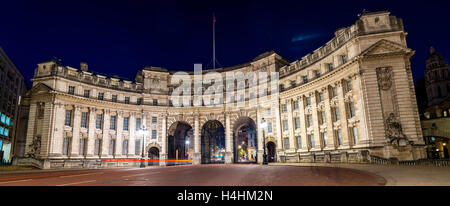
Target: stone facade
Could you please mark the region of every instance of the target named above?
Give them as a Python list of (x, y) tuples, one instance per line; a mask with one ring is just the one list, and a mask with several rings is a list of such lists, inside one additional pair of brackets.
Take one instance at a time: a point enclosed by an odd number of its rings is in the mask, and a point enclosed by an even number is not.
[[(198, 100), (196, 95), (189, 96), (189, 106), (178, 107), (173, 104), (182, 100), (171, 97), (172, 92), (179, 86), (171, 81), (175, 73), (162, 68), (148, 67), (138, 71), (134, 82), (111, 78), (89, 72), (86, 64), (82, 63), (78, 69), (62, 65), (54, 61), (39, 63), (35, 71), (32, 90), (28, 94), (30, 109), (26, 148), (27, 158), (17, 160), (15, 164), (33, 164), (43, 168), (66, 167), (100, 167), (134, 165), (136, 162), (106, 162), (102, 160), (140, 158), (135, 145), (142, 137), (138, 134), (136, 126), (139, 117), (151, 132), (145, 138), (145, 154), (153, 147), (158, 147), (160, 160), (167, 159), (169, 130), (174, 123), (181, 122), (192, 127), (194, 139), (194, 153), (193, 164), (201, 164), (201, 127), (210, 120), (218, 120), (225, 129), (225, 164), (234, 162), (233, 137), (243, 118), (252, 119), (257, 128), (257, 161), (261, 162), (265, 141), (276, 144), (276, 161), (299, 162), (366, 162), (368, 154), (388, 158), (397, 158), (401, 160), (414, 160), (426, 157), (417, 108), (409, 58), (415, 53), (406, 46), (406, 33), (403, 29), (402, 20), (386, 12), (364, 13), (352, 26), (336, 30), (334, 38), (308, 55), (291, 63), (274, 52), (267, 52), (244, 64), (213, 70), (225, 78), (229, 73), (238, 72), (274, 72), (279, 80), (275, 86), (270, 80), (258, 81), (257, 85), (246, 85), (244, 90), (226, 91), (226, 99), (220, 98), (219, 103), (212, 106), (194, 106)], [(271, 128), (259, 128), (263, 120), (271, 124)], [(257, 95), (258, 91), (266, 91), (266, 95)], [(237, 102), (229, 102), (231, 94)], [(187, 73), (193, 80), (195, 73)], [(128, 129), (123, 125), (128, 118)], [(205, 90), (209, 84), (203, 84)]]

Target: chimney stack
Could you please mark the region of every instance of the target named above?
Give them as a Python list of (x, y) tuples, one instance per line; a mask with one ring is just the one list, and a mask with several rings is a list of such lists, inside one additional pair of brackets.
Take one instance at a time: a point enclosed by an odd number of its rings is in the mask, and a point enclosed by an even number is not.
[(80, 64), (80, 68), (82, 71), (86, 71), (87, 73), (88, 69), (88, 64), (85, 62), (81, 62)]

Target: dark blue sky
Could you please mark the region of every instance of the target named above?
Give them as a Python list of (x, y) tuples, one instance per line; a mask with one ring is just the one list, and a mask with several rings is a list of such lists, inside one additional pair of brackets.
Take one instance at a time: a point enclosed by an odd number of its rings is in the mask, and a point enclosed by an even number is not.
[(3, 0), (0, 5), (0, 45), (15, 63), (26, 79), (31, 79), (37, 63), (48, 60), (55, 56), (62, 59), (64, 65), (68, 65), (78, 68), (79, 62), (84, 61), (89, 64), (89, 69), (109, 75), (117, 75), (133, 80), (137, 70), (147, 66), (158, 66), (173, 70), (193, 70), (193, 63), (201, 63), (212, 68), (212, 11), (216, 13), (216, 56), (222, 66), (231, 66), (246, 62), (266, 51), (274, 50), (291, 61), (298, 59), (322, 45), (332, 38), (334, 32), (337, 28), (353, 24), (363, 9), (371, 11), (387, 10), (404, 20), (405, 30), (409, 33), (407, 39), (408, 46), (417, 51), (412, 60), (414, 78), (422, 76), (431, 43), (447, 60), (450, 56), (449, 13), (450, 7), (443, 1), (427, 1), (420, 4), (412, 1), (399, 2), (395, 1), (333, 1), (329, 3), (322, 1), (235, 1), (231, 0), (225, 1), (88, 1), (81, 0), (49, 1), (39, 1)]

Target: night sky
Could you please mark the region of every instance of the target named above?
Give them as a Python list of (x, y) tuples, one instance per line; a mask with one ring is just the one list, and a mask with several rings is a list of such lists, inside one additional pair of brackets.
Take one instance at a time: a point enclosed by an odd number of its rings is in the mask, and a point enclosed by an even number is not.
[(298, 59), (324, 44), (332, 38), (336, 29), (353, 24), (363, 9), (371, 11), (387, 10), (404, 21), (405, 29), (408, 33), (407, 42), (409, 47), (417, 52), (412, 58), (413, 74), (415, 79), (423, 76), (427, 56), (431, 43), (448, 60), (450, 56), (449, 13), (450, 7), (443, 1), (427, 1), (423, 3), (387, 1), (368, 1), (352, 2), (340, 0), (329, 3), (322, 1), (205, 1), (83, 1), (37, 1), (3, 0), (0, 5), (0, 45), (12, 60), (28, 81), (32, 77), (36, 64), (57, 57), (62, 59), (63, 64), (79, 68), (79, 62), (84, 61), (89, 64), (89, 69), (109, 76), (118, 75), (122, 78), (133, 80), (137, 71), (145, 66), (158, 66), (173, 70), (193, 70), (193, 63), (202, 63), (205, 68), (212, 68), (212, 12), (216, 17), (216, 56), (220, 64), (225, 67), (248, 62), (261, 53), (272, 50), (291, 61)]

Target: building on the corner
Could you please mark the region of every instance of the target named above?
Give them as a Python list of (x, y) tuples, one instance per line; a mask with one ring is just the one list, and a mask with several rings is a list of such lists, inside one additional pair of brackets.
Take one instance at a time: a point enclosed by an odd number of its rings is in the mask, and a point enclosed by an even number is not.
[(443, 56), (437, 52), (434, 47), (430, 47), (430, 54), (426, 61), (425, 79), (425, 83), (428, 105), (422, 117), (421, 123), (423, 132), (424, 140), (427, 145), (427, 152), (428, 158), (434, 159), (443, 158), (450, 158), (450, 126), (450, 66), (444, 60)]
[(26, 127), (28, 111), (23, 106), (22, 108), (23, 98), (28, 88), (24, 80), (24, 78), (14, 64), (1, 47), (0, 49), (0, 163), (5, 164), (11, 163), (12, 158), (20, 149), (20, 143), (23, 147), (25, 144)]
[[(157, 67), (147, 67), (138, 71), (134, 82), (101, 75), (89, 70), (87, 63), (81, 63), (79, 68), (65, 66), (55, 61), (42, 62), (37, 65), (33, 79), (33, 86), (26, 96), (30, 112), (27, 132), (25, 158), (17, 158), (16, 164), (32, 164), (42, 168), (131, 166), (140, 163), (131, 161), (103, 161), (141, 158), (143, 150), (145, 157), (162, 160), (148, 164), (170, 164), (172, 160), (193, 159), (193, 164), (210, 163), (240, 163), (238, 136), (244, 129), (250, 139), (246, 144), (256, 143), (255, 160), (261, 164), (265, 145), (267, 150), (269, 162), (371, 162), (371, 157), (392, 158), (403, 160), (414, 160), (427, 158), (418, 113), (410, 61), (414, 51), (407, 47), (406, 38), (402, 20), (385, 12), (363, 13), (353, 25), (336, 30), (334, 38), (311, 53), (291, 63), (273, 51), (264, 53), (244, 64), (213, 70), (226, 79), (228, 74), (239, 72), (243, 74), (269, 72), (272, 76), (251, 86), (245, 82), (240, 89), (226, 90), (235, 84), (232, 80), (221, 89), (227, 95), (202, 100), (194, 94), (186, 98), (172, 95), (180, 84), (171, 82), (176, 72)], [(215, 86), (204, 83), (200, 92)], [(189, 72), (189, 78), (194, 80), (194, 72)], [(273, 87), (273, 78), (277, 84)]]

